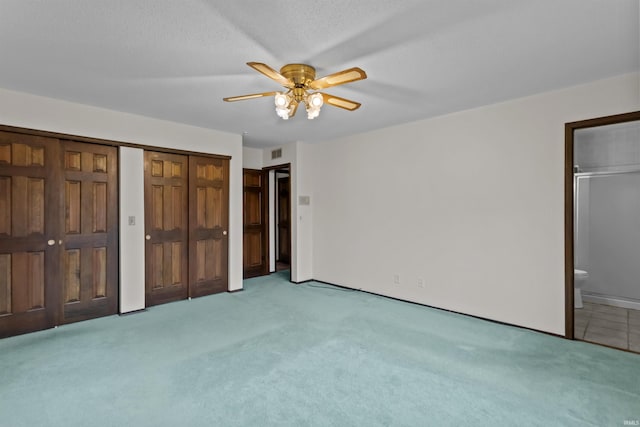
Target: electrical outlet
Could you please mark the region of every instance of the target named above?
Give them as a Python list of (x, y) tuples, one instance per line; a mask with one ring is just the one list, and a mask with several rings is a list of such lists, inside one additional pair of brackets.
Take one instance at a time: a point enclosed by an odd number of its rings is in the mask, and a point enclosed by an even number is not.
[(398, 274), (394, 274), (393, 277), (393, 282), (395, 285), (399, 285), (400, 283), (400, 275)]
[(417, 280), (417, 286), (420, 288), (424, 288), (425, 286), (425, 280), (421, 277), (420, 276)]

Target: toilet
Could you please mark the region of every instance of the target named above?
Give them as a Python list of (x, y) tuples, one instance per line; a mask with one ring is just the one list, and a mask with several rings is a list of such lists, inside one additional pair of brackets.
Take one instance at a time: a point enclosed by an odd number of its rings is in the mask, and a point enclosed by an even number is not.
[(586, 271), (575, 269), (574, 272), (574, 308), (583, 308), (583, 304), (581, 291), (582, 287), (588, 278), (588, 274)]

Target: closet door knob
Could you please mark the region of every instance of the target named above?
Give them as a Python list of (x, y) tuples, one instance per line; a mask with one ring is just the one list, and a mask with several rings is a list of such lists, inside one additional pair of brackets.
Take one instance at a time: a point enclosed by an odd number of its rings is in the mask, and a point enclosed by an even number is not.
[(56, 241), (55, 243), (55, 240), (51, 239), (47, 241), (48, 246), (52, 246), (55, 245)]
[(151, 238), (151, 236), (147, 234), (145, 237), (146, 240), (150, 240)]
[(227, 235), (227, 231), (225, 229), (222, 234), (226, 236)]

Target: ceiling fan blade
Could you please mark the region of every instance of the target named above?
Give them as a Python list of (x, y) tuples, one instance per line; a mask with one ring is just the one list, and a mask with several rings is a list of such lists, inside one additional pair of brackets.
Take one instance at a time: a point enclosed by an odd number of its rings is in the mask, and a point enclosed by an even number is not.
[(360, 103), (328, 94), (322, 93), (324, 103), (351, 111), (358, 109), (361, 105)]
[(312, 89), (323, 89), (368, 78), (363, 69), (356, 67), (348, 69), (338, 72), (313, 81), (308, 85)]
[(264, 63), (252, 62), (248, 62), (247, 65), (248, 65), (269, 78), (277, 82), (283, 86), (290, 88), (294, 87), (294, 82), (284, 76)]
[(251, 94), (246, 95), (231, 97), (223, 98), (224, 101), (231, 102), (250, 99), (258, 98), (263, 97), (273, 96), (278, 92), (267, 92), (263, 93)]

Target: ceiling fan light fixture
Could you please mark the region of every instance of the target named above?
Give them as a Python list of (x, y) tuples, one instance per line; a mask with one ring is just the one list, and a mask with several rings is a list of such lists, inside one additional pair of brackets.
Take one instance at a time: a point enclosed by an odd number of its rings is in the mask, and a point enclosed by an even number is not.
[(295, 106), (292, 105), (293, 99), (288, 93), (277, 92), (275, 96), (274, 101), (276, 108), (276, 114), (284, 120), (288, 120), (293, 114)]
[(308, 119), (311, 120), (319, 116), (320, 111), (319, 109), (315, 109), (307, 108)]
[(321, 93), (316, 92), (307, 96), (305, 100), (307, 115), (308, 113), (308, 119), (311, 120), (319, 116), (320, 110), (324, 102), (323, 97)]
[(323, 104), (323, 97), (321, 93), (316, 92), (308, 96), (308, 100), (307, 103), (310, 107), (315, 108), (321, 108)]
[(274, 101), (277, 109), (278, 108), (282, 108), (286, 109), (289, 105), (291, 100), (289, 96), (283, 93), (279, 92), (277, 92), (275, 96)]
[(284, 120), (288, 120), (290, 116), (290, 114), (289, 109), (280, 109), (276, 108), (277, 115)]

